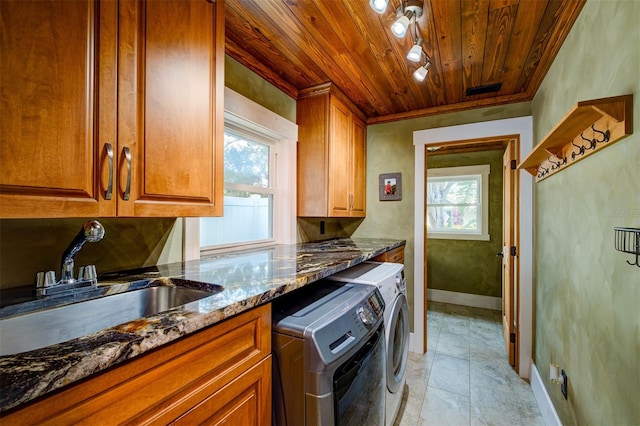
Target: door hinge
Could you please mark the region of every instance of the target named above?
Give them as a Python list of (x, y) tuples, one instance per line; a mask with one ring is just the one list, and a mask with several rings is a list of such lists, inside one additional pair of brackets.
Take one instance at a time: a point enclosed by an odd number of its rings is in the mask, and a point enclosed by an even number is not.
[(516, 170), (517, 168), (517, 163), (515, 159), (512, 159), (511, 162), (511, 168), (512, 170)]
[(515, 257), (517, 255), (517, 251), (516, 246), (511, 246), (510, 249), (510, 255)]
[(515, 343), (516, 341), (516, 337), (515, 333), (510, 333), (510, 343)]

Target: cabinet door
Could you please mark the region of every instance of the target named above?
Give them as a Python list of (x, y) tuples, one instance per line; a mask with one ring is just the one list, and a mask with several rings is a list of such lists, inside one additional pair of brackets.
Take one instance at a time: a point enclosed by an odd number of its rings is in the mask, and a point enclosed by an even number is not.
[(219, 391), (213, 394), (204, 401), (183, 415), (172, 424), (176, 425), (192, 425), (196, 424), (257, 426), (271, 424), (271, 355), (235, 379)]
[[(115, 148), (115, 72), (117, 4), (113, 1), (97, 2), (82, 0), (28, 2), (30, 1), (0, 1), (1, 36), (0, 41), (0, 185), (0, 218), (67, 217), (103, 216), (115, 214), (115, 198), (101, 203), (108, 185), (109, 163), (105, 143)], [(105, 170), (103, 182), (98, 172), (103, 166)]]
[(366, 213), (366, 125), (354, 116), (352, 122), (352, 136), (351, 140), (352, 152), (352, 182), (353, 186), (351, 191), (352, 195), (351, 212), (351, 217), (365, 217)]
[(341, 103), (332, 98), (330, 109), (329, 150), (329, 165), (330, 169), (329, 180), (329, 216), (334, 217), (350, 217), (351, 195), (351, 146), (350, 142), (351, 136), (351, 112)]
[(222, 214), (223, 162), (224, 15), (224, 2), (220, 0), (213, 3), (205, 0), (153, 1), (123, 0), (120, 5), (119, 76), (119, 159), (118, 216), (213, 216)]

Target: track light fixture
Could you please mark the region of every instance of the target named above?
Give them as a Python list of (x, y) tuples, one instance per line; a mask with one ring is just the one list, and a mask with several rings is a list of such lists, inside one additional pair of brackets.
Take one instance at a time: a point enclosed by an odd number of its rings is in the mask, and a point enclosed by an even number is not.
[(431, 66), (431, 62), (427, 59), (427, 60), (424, 65), (420, 66), (413, 74), (415, 78), (419, 81), (424, 81), (427, 75), (428, 71)]
[[(409, 28), (409, 25), (413, 23), (414, 27), (413, 36), (413, 44), (407, 55), (407, 59), (414, 62), (421, 63), (423, 55), (426, 57), (426, 63), (422, 65), (414, 72), (414, 77), (421, 82), (425, 79), (431, 64), (430, 60), (423, 50), (422, 45), (425, 40), (419, 35), (416, 20), (422, 16), (424, 2), (421, 0), (399, 0), (399, 5), (396, 9), (396, 18), (391, 27), (391, 31), (396, 37), (401, 38), (405, 36)], [(374, 11), (381, 14), (385, 12), (390, 0), (370, 0), (369, 5)]]
[(414, 43), (412, 47), (408, 53), (406, 57), (410, 60), (414, 62), (420, 62), (422, 58), (422, 51), (423, 53), (422, 45), (424, 41), (422, 37), (418, 35), (417, 24), (414, 24), (414, 38), (413, 36)]
[(416, 19), (422, 16), (423, 12), (423, 1), (417, 0), (401, 0), (400, 4), (396, 10), (396, 19), (392, 25), (391, 30), (396, 37), (401, 38), (405, 36), (408, 28), (411, 23), (415, 23)]
[(376, 12), (380, 14), (384, 12), (386, 9), (388, 4), (388, 0), (370, 0), (369, 4), (372, 9)]
[(407, 30), (409, 26), (412, 21), (414, 22), (415, 16), (413, 12), (409, 10), (403, 11), (401, 6), (397, 10), (397, 17), (391, 27), (391, 30), (394, 35), (399, 38), (403, 38), (406, 34)]
[(422, 56), (422, 44), (423, 40), (422, 38), (418, 38), (414, 45), (412, 47), (409, 51), (406, 57), (410, 60), (414, 62), (418, 62), (421, 60)]

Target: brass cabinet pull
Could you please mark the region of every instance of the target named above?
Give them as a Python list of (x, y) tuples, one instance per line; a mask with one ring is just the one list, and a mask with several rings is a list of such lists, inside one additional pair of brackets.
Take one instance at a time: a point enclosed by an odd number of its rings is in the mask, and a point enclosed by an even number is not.
[(109, 177), (107, 187), (104, 196), (105, 200), (111, 200), (112, 196), (113, 184), (113, 178), (114, 172), (113, 167), (113, 156), (114, 158), (113, 148), (110, 143), (106, 143), (105, 146), (106, 151), (109, 164)]
[(131, 152), (129, 147), (124, 147), (123, 150), (127, 166), (127, 180), (125, 190), (123, 196), (124, 201), (128, 201), (130, 197), (131, 181), (131, 175), (132, 171), (131, 169), (132, 163), (132, 159)]

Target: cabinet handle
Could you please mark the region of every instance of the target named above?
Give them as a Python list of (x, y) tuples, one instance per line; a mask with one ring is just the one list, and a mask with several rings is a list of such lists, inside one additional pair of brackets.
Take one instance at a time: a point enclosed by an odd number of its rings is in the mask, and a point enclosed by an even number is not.
[(130, 197), (131, 179), (131, 171), (132, 159), (131, 152), (129, 147), (124, 147), (123, 149), (127, 166), (127, 180), (125, 190), (122, 198), (126, 201), (128, 201)]
[(105, 146), (106, 151), (109, 165), (109, 177), (107, 187), (104, 196), (105, 200), (111, 200), (112, 196), (113, 182), (113, 176), (114, 172), (113, 167), (113, 156), (114, 158), (113, 148), (110, 143), (106, 143)]

